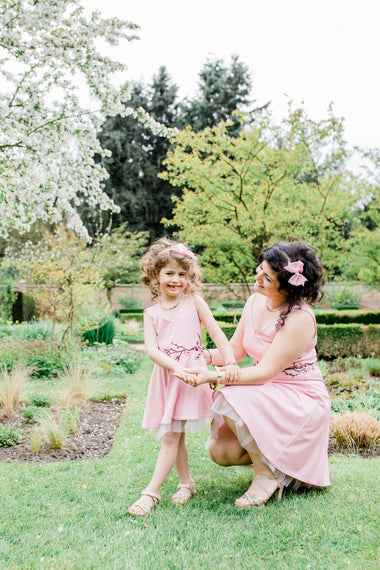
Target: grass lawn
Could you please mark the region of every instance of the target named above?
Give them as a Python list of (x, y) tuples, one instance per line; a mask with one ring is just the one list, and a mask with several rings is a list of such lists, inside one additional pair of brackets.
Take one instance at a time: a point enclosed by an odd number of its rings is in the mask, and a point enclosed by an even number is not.
[(379, 491), (378, 478), (380, 459), (362, 459), (354, 456), (330, 458), (332, 484), (327, 490), (298, 493), (285, 492), (282, 502), (270, 501), (266, 506), (246, 511), (238, 511), (233, 501), (249, 487), (251, 472), (249, 468), (222, 468), (213, 464), (204, 448), (208, 432), (188, 437), (192, 474), (199, 492), (187, 505), (179, 506), (169, 503), (178, 482), (174, 470), (162, 488), (162, 500), (148, 517), (132, 517), (126, 510), (150, 479), (159, 447), (157, 440), (140, 425), (152, 365), (145, 355), (138, 373), (118, 379), (115, 389), (119, 395), (122, 384), (129, 397), (129, 407), (119, 430), (111, 453), (103, 460), (49, 464), (0, 463), (0, 483), (2, 498), (0, 525), (0, 569), (12, 568), (97, 569), (221, 569), (240, 568), (276, 569), (339, 568), (366, 569), (379, 568)]

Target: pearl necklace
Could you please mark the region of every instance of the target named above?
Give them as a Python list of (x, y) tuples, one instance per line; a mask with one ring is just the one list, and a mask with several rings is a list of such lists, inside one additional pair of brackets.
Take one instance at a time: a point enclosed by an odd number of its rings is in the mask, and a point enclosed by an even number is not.
[(170, 307), (164, 307), (160, 298), (158, 299), (158, 303), (160, 304), (162, 309), (165, 311), (169, 311), (173, 310), (179, 306), (182, 300), (182, 296), (181, 296), (177, 303), (174, 305)]
[(265, 306), (266, 310), (268, 310), (270, 312), (276, 312), (281, 310), (286, 304), (286, 302), (284, 302), (280, 307), (276, 308), (271, 308), (266, 305)]

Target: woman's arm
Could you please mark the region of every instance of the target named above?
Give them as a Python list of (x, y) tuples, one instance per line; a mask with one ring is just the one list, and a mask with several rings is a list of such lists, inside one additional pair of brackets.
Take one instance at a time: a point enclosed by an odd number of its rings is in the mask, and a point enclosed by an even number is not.
[[(305, 350), (313, 338), (315, 333), (315, 327), (311, 316), (304, 311), (296, 311), (287, 318), (285, 323), (276, 335), (272, 343), (261, 360), (256, 366), (244, 368), (240, 370), (240, 377), (237, 383), (246, 385), (263, 384), (278, 374), (284, 369), (290, 366)], [(217, 372), (206, 370), (194, 369), (194, 377), (192, 378), (194, 385), (210, 382), (218, 381), (225, 384), (226, 373), (222, 371)]]

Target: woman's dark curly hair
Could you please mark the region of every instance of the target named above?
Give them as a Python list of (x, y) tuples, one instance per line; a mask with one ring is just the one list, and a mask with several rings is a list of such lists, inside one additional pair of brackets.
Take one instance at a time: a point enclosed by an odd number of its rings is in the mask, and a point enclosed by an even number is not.
[[(322, 299), (323, 295), (322, 288), (325, 282), (323, 274), (323, 266), (316, 254), (314, 247), (304, 241), (299, 240), (291, 242), (278, 242), (266, 248), (260, 253), (259, 258), (260, 264), (264, 259), (277, 274), (277, 278), (280, 284), (279, 291), (286, 295), (288, 308), (285, 314), (282, 315), (282, 324), (292, 308), (302, 300), (306, 301), (309, 305), (315, 305)], [(285, 267), (289, 262), (294, 262), (300, 260), (304, 264), (302, 275), (308, 280), (302, 285), (296, 286), (289, 283), (289, 280), (294, 274), (286, 270)]]
[(151, 245), (141, 259), (140, 263), (141, 275), (141, 280), (151, 291), (152, 300), (154, 301), (159, 297), (160, 293), (159, 283), (158, 279), (160, 271), (164, 267), (171, 261), (175, 261), (186, 271), (188, 282), (184, 293), (192, 295), (202, 291), (201, 272), (200, 267), (196, 260), (183, 255), (180, 251), (173, 250), (172, 248), (179, 245), (184, 245), (189, 250), (188, 246), (167, 238), (160, 238)]

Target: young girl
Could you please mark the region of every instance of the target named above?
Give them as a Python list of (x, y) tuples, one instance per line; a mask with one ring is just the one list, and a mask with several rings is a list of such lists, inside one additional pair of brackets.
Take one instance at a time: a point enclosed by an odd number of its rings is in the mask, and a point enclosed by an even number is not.
[[(238, 373), (232, 350), (226, 337), (217, 324), (206, 303), (196, 292), (201, 290), (201, 274), (195, 255), (183, 244), (163, 238), (158, 240), (150, 247), (141, 260), (142, 280), (150, 289), (155, 304), (144, 311), (144, 338), (147, 354), (155, 362), (148, 393), (142, 427), (157, 430), (158, 438), (162, 438), (161, 448), (152, 478), (146, 489), (142, 491), (141, 496), (127, 511), (132, 515), (146, 515), (160, 499), (159, 490), (175, 464), (179, 479), (178, 491), (172, 496), (172, 502), (184, 505), (195, 493), (194, 483), (190, 475), (185, 437), (185, 431), (199, 431), (210, 417), (211, 395), (210, 387), (206, 385), (194, 388), (186, 383), (187, 376), (184, 370), (196, 365), (206, 367), (205, 357), (201, 346), (201, 322), (205, 326), (232, 375)], [(185, 381), (176, 377), (174, 373), (183, 375)]]

